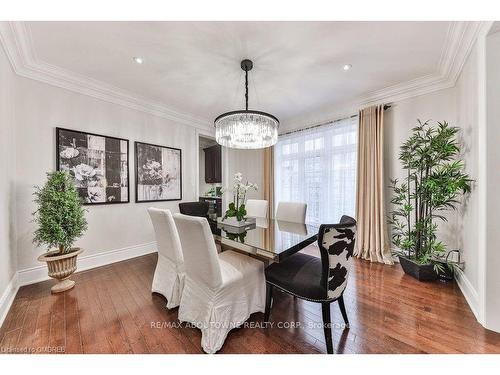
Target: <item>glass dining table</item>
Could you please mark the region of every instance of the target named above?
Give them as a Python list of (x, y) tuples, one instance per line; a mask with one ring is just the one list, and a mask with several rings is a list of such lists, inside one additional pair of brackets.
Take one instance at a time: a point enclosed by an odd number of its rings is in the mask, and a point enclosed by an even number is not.
[(211, 223), (211, 229), (215, 239), (220, 245), (223, 250), (225, 246), (246, 252), (264, 260), (279, 262), (283, 260), (307, 246), (317, 241), (319, 226), (314, 224), (303, 224), (265, 218), (249, 218), (243, 226), (238, 227), (225, 224), (220, 221)]

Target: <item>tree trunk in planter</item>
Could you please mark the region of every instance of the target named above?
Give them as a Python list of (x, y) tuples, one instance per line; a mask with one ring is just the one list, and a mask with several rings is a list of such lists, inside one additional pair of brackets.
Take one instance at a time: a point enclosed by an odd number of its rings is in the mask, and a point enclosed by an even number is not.
[(46, 262), (48, 267), (48, 276), (58, 280), (59, 282), (51, 288), (52, 293), (61, 293), (74, 287), (75, 283), (74, 281), (68, 278), (75, 272), (77, 268), (76, 264), (77, 256), (83, 252), (83, 249), (79, 248), (73, 248), (71, 251), (65, 254), (59, 255), (60, 251), (55, 249), (39, 256), (38, 260), (42, 262)]

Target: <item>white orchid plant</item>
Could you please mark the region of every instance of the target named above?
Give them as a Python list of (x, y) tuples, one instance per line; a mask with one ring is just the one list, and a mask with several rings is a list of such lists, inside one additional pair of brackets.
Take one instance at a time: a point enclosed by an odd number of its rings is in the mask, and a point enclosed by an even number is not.
[[(236, 217), (238, 221), (243, 220), (246, 216), (247, 212), (245, 207), (246, 199), (247, 192), (253, 188), (257, 192), (258, 188), (257, 184), (247, 182), (243, 183), (243, 174), (239, 172), (234, 175), (232, 193), (233, 191), (233, 202), (230, 203), (228, 208), (223, 219), (224, 220), (230, 217)], [(224, 193), (231, 190), (227, 189), (223, 189), (222, 192)]]

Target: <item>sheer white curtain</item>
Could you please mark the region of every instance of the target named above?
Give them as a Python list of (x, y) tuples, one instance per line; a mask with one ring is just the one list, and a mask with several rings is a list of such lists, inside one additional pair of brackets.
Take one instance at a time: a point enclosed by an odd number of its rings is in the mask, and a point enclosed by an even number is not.
[(306, 221), (313, 223), (337, 223), (344, 213), (353, 217), (355, 213), (356, 193), (356, 176), (357, 138), (358, 116), (336, 121), (326, 125), (292, 133), (280, 136), (275, 147), (275, 183), (274, 202), (275, 206), (280, 201), (300, 201), (308, 204)]

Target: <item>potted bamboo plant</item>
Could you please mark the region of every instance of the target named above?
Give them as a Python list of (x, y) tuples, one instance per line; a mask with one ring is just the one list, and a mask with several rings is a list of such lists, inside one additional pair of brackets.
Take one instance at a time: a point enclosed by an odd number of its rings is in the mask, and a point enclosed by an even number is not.
[(82, 249), (72, 247), (74, 243), (87, 229), (87, 222), (84, 215), (85, 211), (82, 207), (82, 202), (69, 174), (63, 171), (55, 171), (47, 174), (48, 180), (42, 188), (36, 187), (34, 202), (39, 206), (33, 214), (34, 222), (39, 226), (34, 233), (33, 242), (39, 246), (46, 245), (48, 249), (46, 253), (39, 256), (38, 260), (47, 263), (49, 276), (60, 281), (50, 289), (54, 294), (71, 289), (76, 283), (68, 278), (75, 272), (77, 256), (82, 253)]
[(389, 214), (389, 222), (392, 227), (392, 242), (397, 248), (396, 252), (404, 272), (422, 281), (429, 281), (437, 279), (440, 273), (445, 273), (447, 268), (453, 269), (458, 264), (447, 261), (446, 245), (437, 239), (438, 222), (447, 221), (444, 211), (457, 209), (459, 195), (470, 193), (472, 181), (464, 171), (464, 162), (459, 158), (460, 149), (456, 136), (460, 128), (449, 126), (448, 122), (439, 122), (433, 126), (428, 121), (423, 123), (418, 119), (418, 125), (412, 129), (412, 134), (400, 148), (399, 159), (407, 175), (400, 181), (395, 179), (391, 181), (393, 211)]

